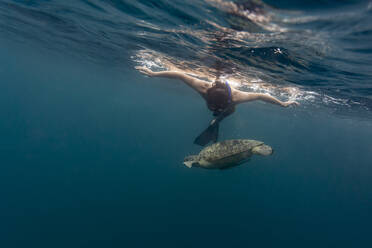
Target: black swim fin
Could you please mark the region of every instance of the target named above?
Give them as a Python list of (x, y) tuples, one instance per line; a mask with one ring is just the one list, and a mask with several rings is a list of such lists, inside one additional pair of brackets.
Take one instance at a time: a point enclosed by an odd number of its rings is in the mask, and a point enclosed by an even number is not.
[(219, 123), (217, 122), (214, 123), (208, 126), (208, 128), (201, 133), (194, 141), (194, 144), (201, 145), (199, 146), (204, 146), (210, 142), (212, 141), (213, 143), (217, 142), (218, 138), (219, 127)]

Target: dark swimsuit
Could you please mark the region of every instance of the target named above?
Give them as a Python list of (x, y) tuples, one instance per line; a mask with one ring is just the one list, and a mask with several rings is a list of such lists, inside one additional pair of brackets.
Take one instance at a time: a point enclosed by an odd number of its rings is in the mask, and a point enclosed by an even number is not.
[(194, 143), (199, 145), (204, 146), (210, 142), (217, 142), (218, 138), (219, 123), (226, 117), (233, 113), (235, 109), (235, 107), (232, 100), (232, 94), (231, 89), (228, 83), (226, 81), (225, 83), (228, 91), (228, 95), (229, 97), (226, 106), (220, 109), (214, 110), (208, 104), (208, 108), (213, 112), (213, 114), (215, 117), (210, 124), (207, 129), (202, 132), (194, 141)]
[(232, 101), (232, 98), (231, 89), (227, 81), (225, 81), (225, 83), (227, 87), (229, 96), (228, 102), (229, 106)]

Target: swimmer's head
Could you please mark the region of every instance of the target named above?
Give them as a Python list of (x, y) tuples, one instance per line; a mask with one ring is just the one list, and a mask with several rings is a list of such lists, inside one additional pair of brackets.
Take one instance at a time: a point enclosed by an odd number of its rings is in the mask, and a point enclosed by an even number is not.
[(216, 79), (212, 85), (212, 87), (220, 87), (224, 88), (225, 86), (225, 85), (220, 79)]
[(221, 112), (228, 107), (230, 99), (229, 92), (226, 85), (222, 81), (218, 80), (216, 80), (213, 84), (207, 91), (207, 104), (209, 109), (217, 114)]

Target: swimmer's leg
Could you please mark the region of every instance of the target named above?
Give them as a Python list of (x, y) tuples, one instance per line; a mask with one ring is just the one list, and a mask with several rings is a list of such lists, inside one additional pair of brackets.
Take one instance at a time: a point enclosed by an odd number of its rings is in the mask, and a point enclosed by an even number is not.
[(208, 144), (209, 142), (213, 142), (213, 143), (217, 142), (218, 138), (219, 128), (219, 123), (217, 122), (212, 123), (214, 124), (209, 125), (207, 129), (202, 132), (194, 141), (194, 144), (201, 145), (199, 146), (204, 146)]

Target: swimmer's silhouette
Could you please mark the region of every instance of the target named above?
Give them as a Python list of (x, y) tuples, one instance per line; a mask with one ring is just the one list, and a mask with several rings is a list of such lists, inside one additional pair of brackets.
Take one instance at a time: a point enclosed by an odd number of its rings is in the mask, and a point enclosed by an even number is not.
[(237, 89), (234, 89), (227, 81), (223, 82), (218, 77), (212, 84), (206, 81), (195, 78), (190, 76), (185, 73), (173, 71), (167, 71), (155, 72), (145, 67), (136, 67), (140, 72), (151, 77), (160, 77), (176, 79), (180, 80), (192, 88), (200, 94), (206, 102), (208, 109), (212, 111), (215, 117), (212, 121), (209, 126), (200, 136), (195, 139), (194, 143), (204, 146), (210, 142), (216, 142), (218, 138), (218, 132), (219, 122), (231, 114), (235, 111), (235, 106), (241, 103), (259, 100), (285, 107), (292, 105), (298, 105), (298, 103), (294, 101), (283, 102), (274, 97), (266, 94), (245, 92)]

